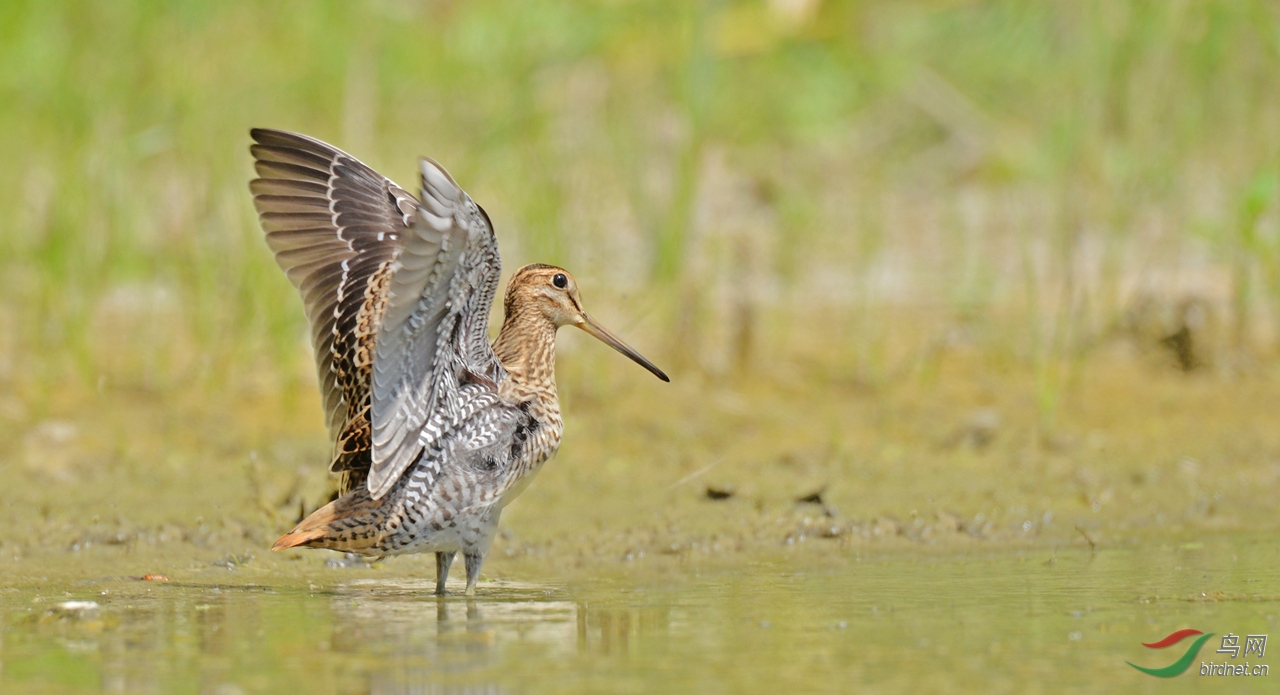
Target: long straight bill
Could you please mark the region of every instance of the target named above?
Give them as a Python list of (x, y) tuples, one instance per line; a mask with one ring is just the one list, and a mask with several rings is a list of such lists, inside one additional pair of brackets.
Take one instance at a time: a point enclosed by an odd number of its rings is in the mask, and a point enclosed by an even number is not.
[(584, 322), (575, 325), (631, 359), (648, 370), (664, 382), (670, 382), (669, 377), (661, 370), (635, 350), (597, 323), (588, 315), (584, 311), (582, 315)]

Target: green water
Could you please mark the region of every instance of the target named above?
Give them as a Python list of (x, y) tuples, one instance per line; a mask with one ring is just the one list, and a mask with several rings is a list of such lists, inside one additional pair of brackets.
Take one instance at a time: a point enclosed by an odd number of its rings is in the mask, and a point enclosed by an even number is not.
[[(37, 576), (39, 566), (15, 569), (1, 595), (0, 688), (7, 692), (396, 693), (439, 692), (1102, 692), (1181, 692), (1215, 686), (1222, 691), (1276, 691), (1280, 672), (1264, 677), (1209, 678), (1197, 675), (1200, 661), (1233, 662), (1217, 652), (1221, 635), (1276, 634), (1280, 602), (1280, 545), (1273, 537), (1236, 535), (1179, 539), (1132, 539), (1116, 548), (1028, 547), (780, 549), (764, 558), (710, 566), (679, 560), (611, 564), (584, 577), (555, 581), (555, 567), (499, 563), (500, 573), (548, 575), (539, 582), (486, 580), (477, 599), (432, 597), (428, 557), (393, 560), (380, 567), (326, 568), (327, 553), (312, 553), (296, 561), (271, 555), (238, 567), (207, 565), (166, 583), (116, 576), (66, 581)], [(1213, 633), (1186, 674), (1169, 680), (1143, 675), (1124, 662), (1160, 668), (1176, 661), (1193, 639), (1160, 651), (1140, 646), (1186, 626)], [(105, 569), (145, 565), (144, 550), (111, 548), (84, 560)], [(70, 600), (97, 602), (97, 609), (67, 612), (56, 606)], [(1249, 662), (1280, 668), (1270, 648)]]

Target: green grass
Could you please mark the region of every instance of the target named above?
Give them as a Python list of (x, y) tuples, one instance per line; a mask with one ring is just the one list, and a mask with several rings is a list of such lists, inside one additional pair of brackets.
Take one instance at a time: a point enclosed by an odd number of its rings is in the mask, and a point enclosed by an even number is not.
[[(465, 3), (9, 2), (0, 12), (0, 333), (0, 380), (39, 416), (55, 390), (70, 385), (162, 391), (259, 383), (263, 389), (309, 378), (299, 359), (305, 331), (297, 300), (261, 241), (247, 191), (250, 126), (296, 129), (336, 143), (407, 186), (418, 153), (442, 160), (496, 221), (509, 269), (533, 260), (569, 265), (619, 328), (643, 319), (643, 345), (687, 371), (750, 373), (807, 351), (804, 340), (838, 341), (846, 350), (823, 350), (870, 382), (882, 381), (962, 328), (997, 365), (1036, 373), (1036, 398), (1049, 421), (1076, 362), (1118, 325), (1137, 295), (1204, 298), (1250, 359), (1273, 358), (1279, 319), (1280, 15), (1270, 3), (814, 2), (794, 16), (761, 2), (466, 2)], [(887, 305), (914, 317), (921, 340), (897, 354), (901, 330), (870, 321)]]

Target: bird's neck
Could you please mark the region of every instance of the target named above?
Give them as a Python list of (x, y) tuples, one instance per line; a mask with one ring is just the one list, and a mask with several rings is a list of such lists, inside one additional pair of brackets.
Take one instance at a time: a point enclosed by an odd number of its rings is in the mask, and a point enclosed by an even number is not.
[(556, 325), (538, 312), (508, 312), (493, 347), (494, 352), (509, 376), (500, 387), (500, 394), (511, 403), (531, 402), (534, 416), (544, 422), (560, 419), (555, 379), (555, 347)]

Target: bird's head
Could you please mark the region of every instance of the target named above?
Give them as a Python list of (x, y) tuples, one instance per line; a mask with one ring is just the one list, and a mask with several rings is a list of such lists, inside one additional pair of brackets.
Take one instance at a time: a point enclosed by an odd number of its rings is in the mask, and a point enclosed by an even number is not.
[(617, 350), (645, 368), (664, 381), (669, 381), (667, 375), (636, 351), (593, 320), (583, 309), (576, 281), (567, 271), (559, 267), (541, 264), (531, 264), (518, 269), (509, 281), (505, 299), (505, 312), (509, 316), (530, 311), (550, 322), (557, 328), (568, 325), (579, 328)]

